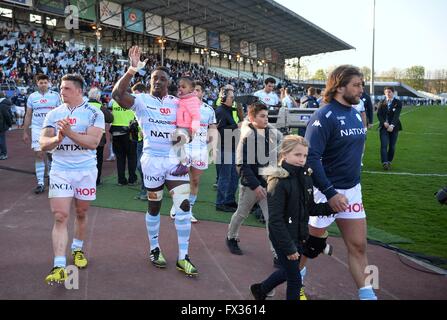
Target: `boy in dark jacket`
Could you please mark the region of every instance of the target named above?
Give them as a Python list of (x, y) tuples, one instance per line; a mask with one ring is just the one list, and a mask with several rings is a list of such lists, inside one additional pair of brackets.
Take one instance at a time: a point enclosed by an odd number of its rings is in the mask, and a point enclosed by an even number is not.
[(310, 255), (308, 251), (314, 250), (307, 243), (309, 239), (308, 226), (309, 215), (319, 216), (335, 214), (327, 203), (321, 204), (315, 204), (313, 197), (313, 184), (311, 176), (312, 170), (305, 165), (308, 152), (308, 144), (301, 136), (291, 135), (285, 138), (281, 145), (280, 158), (280, 167), (264, 171), (269, 176), (267, 189), (269, 218), (268, 227), (270, 239), (277, 254), (281, 268), (273, 273), (261, 283), (253, 284), (250, 288), (252, 294), (256, 300), (264, 300), (269, 292), (287, 280), (287, 300), (299, 300), (302, 281), (299, 266), (300, 254)]
[[(265, 180), (259, 173), (260, 168), (276, 164), (277, 158), (277, 148), (281, 139), (281, 133), (271, 126), (268, 122), (268, 106), (260, 101), (250, 106), (248, 113), (248, 120), (244, 121), (241, 128), (241, 137), (237, 146), (236, 159), (237, 166), (240, 177), (239, 198), (237, 210), (233, 215), (229, 225), (226, 243), (231, 253), (238, 255), (242, 255), (242, 251), (239, 247), (238, 242), (239, 231), (240, 227), (249, 214), (254, 205), (258, 203), (262, 211), (265, 221), (268, 221), (267, 194), (266, 190), (267, 184)], [(271, 244), (270, 245), (274, 257), (277, 257)]]

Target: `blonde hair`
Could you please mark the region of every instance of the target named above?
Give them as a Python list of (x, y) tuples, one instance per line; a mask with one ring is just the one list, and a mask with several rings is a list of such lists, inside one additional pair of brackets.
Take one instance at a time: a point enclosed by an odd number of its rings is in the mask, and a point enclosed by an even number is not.
[(283, 160), (284, 160), (284, 156), (292, 151), (297, 145), (301, 145), (305, 147), (308, 147), (308, 143), (302, 136), (296, 135), (287, 135), (283, 140), (281, 144), (279, 155), (279, 164), (280, 166)]

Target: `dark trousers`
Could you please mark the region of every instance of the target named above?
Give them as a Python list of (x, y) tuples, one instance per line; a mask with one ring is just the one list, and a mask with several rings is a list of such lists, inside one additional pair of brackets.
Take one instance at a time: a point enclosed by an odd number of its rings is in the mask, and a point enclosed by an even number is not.
[(141, 157), (143, 153), (143, 148), (144, 142), (142, 141), (138, 141), (137, 144), (137, 151), (136, 149), (137, 155), (137, 168), (141, 178), (141, 189), (142, 191), (146, 191), (146, 189), (144, 185), (144, 176), (142, 171), (141, 162)]
[(220, 164), (216, 164), (215, 166), (216, 170), (216, 185), (217, 183), (219, 178), (220, 166), (221, 166)]
[[(129, 134), (123, 134), (125, 135), (113, 136), (113, 151), (116, 157), (117, 168), (118, 178), (118, 183), (121, 184), (134, 183), (137, 181), (136, 168), (137, 164), (136, 149), (136, 142), (130, 140)], [(125, 174), (126, 164), (126, 159), (127, 161), (128, 173), (129, 177), (127, 181)]]
[(266, 293), (270, 292), (279, 285), (287, 281), (286, 298), (288, 300), (299, 300), (300, 292), (302, 285), (302, 281), (299, 266), (299, 260), (288, 260), (286, 255), (279, 250), (275, 249), (277, 253), (278, 259), (281, 267), (271, 274), (267, 279), (262, 282), (262, 290)]
[(217, 193), (216, 205), (226, 205), (235, 203), (235, 194), (237, 190), (238, 184), (238, 175), (236, 170), (235, 159), (235, 153), (227, 154), (228, 159), (227, 160), (228, 164), (224, 162), (224, 154), (222, 151), (221, 156), (221, 164), (220, 164)]
[(101, 180), (101, 176), (102, 170), (103, 160), (104, 146), (98, 146), (96, 150), (97, 162), (97, 168), (98, 172), (96, 182), (97, 185), (100, 184)]
[(0, 156), (6, 156), (7, 154), (6, 134), (6, 131), (2, 132), (0, 132)]
[(380, 131), (381, 153), (381, 162), (384, 163), (390, 163), (393, 161), (395, 152), (395, 147), (397, 142), (398, 136), (399, 131), (395, 128), (392, 132), (388, 132), (385, 128), (381, 128)]

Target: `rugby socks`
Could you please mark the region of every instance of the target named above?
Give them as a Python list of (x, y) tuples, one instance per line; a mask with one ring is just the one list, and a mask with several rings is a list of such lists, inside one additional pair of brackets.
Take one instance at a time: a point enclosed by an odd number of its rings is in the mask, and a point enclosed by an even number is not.
[(188, 253), (189, 243), (191, 228), (191, 221), (190, 216), (191, 218), (190, 212), (185, 212), (181, 210), (176, 209), (175, 225), (177, 232), (179, 251), (179, 260), (183, 260)]
[(44, 185), (44, 180), (45, 166), (45, 162), (41, 160), (36, 160), (35, 163), (35, 169), (37, 181), (38, 185)]
[(74, 238), (71, 246), (71, 250), (73, 251), (78, 250), (82, 250), (83, 245), (83, 241), (78, 239), (76, 239)]
[(54, 267), (61, 267), (65, 268), (66, 266), (66, 257), (64, 256), (55, 256), (54, 259)]
[(159, 212), (155, 217), (151, 215), (147, 212), (145, 217), (148, 236), (150, 244), (150, 250), (152, 250), (158, 247), (159, 247), (159, 236), (160, 220), (160, 216)]
[(359, 299), (362, 300), (377, 300), (377, 297), (374, 292), (372, 286), (366, 286), (364, 287), (359, 289), (358, 291)]
[(190, 206), (190, 210), (192, 213), (192, 208), (194, 205), (196, 201), (197, 197), (197, 195), (190, 194), (189, 197)]

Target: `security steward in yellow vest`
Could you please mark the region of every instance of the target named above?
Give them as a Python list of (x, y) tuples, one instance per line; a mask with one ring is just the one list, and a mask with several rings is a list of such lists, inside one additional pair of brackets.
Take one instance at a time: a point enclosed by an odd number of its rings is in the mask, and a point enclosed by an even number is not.
[[(112, 136), (113, 144), (113, 152), (115, 153), (117, 166), (118, 180), (118, 185), (135, 185), (137, 181), (136, 169), (137, 165), (137, 157), (136, 153), (137, 143), (132, 137), (131, 135), (134, 131), (138, 132), (138, 125), (135, 119), (135, 115), (133, 111), (128, 109), (123, 108), (114, 100), (112, 100), (112, 113), (114, 118), (111, 126), (109, 130)], [(128, 175), (128, 180), (125, 174), (126, 164), (127, 159)]]

